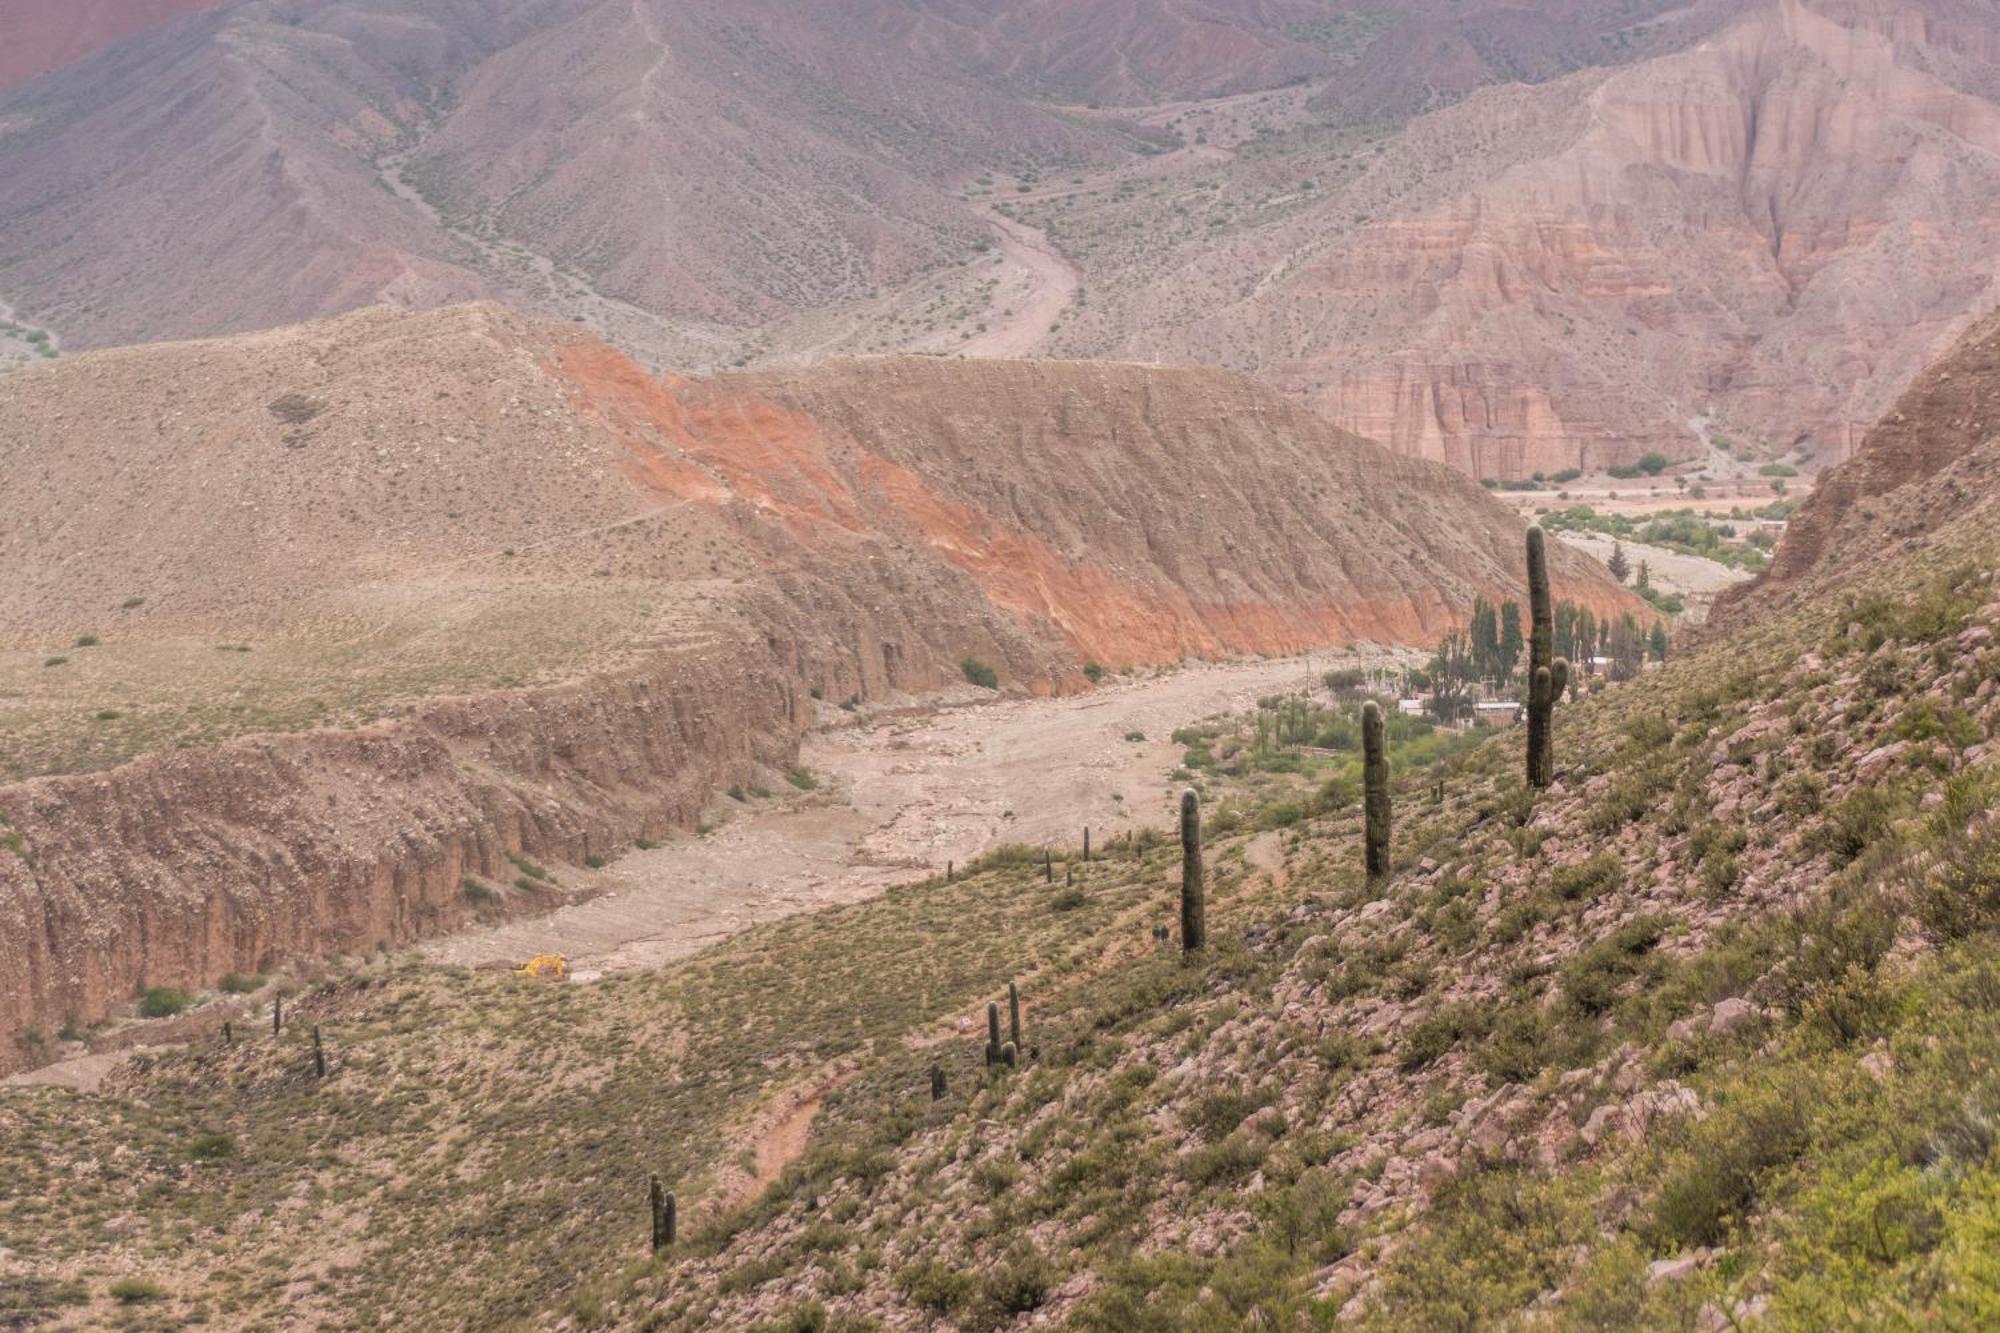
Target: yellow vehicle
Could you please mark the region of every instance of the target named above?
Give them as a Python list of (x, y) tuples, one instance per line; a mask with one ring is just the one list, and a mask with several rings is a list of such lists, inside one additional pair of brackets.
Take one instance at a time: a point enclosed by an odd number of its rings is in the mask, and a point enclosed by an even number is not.
[(561, 980), (567, 977), (567, 966), (565, 956), (558, 954), (537, 955), (519, 968), (514, 969), (516, 975), (531, 977), (545, 977)]

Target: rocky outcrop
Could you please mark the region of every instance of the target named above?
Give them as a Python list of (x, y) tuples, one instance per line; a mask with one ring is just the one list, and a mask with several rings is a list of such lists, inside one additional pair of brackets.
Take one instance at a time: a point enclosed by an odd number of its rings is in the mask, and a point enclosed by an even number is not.
[(1926, 370), (1868, 433), (1855, 456), (1823, 475), (1789, 523), (1769, 569), (1754, 582), (1733, 588), (1718, 599), (1711, 622), (1719, 631), (1744, 625), (1760, 616), (1843, 584), (1879, 566), (1886, 554), (1918, 550), (1947, 525), (1991, 506), (2000, 494), (2000, 314), (1976, 323), (1951, 351)]

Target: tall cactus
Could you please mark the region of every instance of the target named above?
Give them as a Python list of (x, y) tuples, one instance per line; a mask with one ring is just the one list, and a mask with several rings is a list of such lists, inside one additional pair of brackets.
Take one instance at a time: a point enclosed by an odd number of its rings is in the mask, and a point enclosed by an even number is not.
[(1368, 879), (1377, 880), (1390, 875), (1391, 809), (1385, 723), (1380, 705), (1371, 699), (1363, 705), (1361, 714), (1364, 757), (1365, 868)]
[(1180, 812), (1180, 828), (1182, 852), (1181, 930), (1184, 953), (1191, 953), (1203, 947), (1205, 940), (1205, 910), (1199, 796), (1190, 787), (1182, 793)]
[(651, 1218), (651, 1248), (654, 1253), (674, 1243), (677, 1226), (677, 1202), (674, 1193), (664, 1190), (658, 1175), (652, 1175), (649, 1180), (649, 1198)]
[(1020, 1047), (1022, 1039), (1020, 998), (1017, 984), (1011, 980), (1008, 984), (1009, 1034), (1013, 1046)]
[(996, 1063), (999, 1057), (1001, 1047), (999, 1017), (999, 1007), (997, 1002), (990, 1002), (987, 1014), (988, 1018), (989, 1040), (986, 1055), (987, 1064), (990, 1066)]
[(1527, 531), (1526, 545), (1531, 616), (1526, 775), (1530, 787), (1546, 787), (1554, 778), (1551, 752), (1552, 714), (1555, 698), (1553, 643), (1553, 606), (1549, 581), (1545, 533), (1539, 525), (1531, 525)]

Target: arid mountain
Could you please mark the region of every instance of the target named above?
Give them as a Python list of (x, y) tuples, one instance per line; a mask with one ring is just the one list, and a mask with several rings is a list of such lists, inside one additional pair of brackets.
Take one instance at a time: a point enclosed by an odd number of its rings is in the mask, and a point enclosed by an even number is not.
[(5, 42), (0, 44), (0, 92), (88, 55), (105, 46), (188, 13), (216, 7), (223, 0), (11, 0), (5, 16)]
[[(0, 1030), (103, 1011), (164, 965), (202, 984), (269, 958), (368, 949), (464, 919), (463, 875), (500, 873), (506, 854), (567, 855), (693, 822), (714, 791), (779, 771), (817, 710), (958, 684), (990, 667), (1005, 689), (1080, 690), (1101, 669), (1372, 641), (1423, 644), (1464, 619), (1475, 596), (1521, 595), (1520, 522), (1467, 478), (1352, 438), (1266, 388), (1216, 371), (887, 357), (801, 372), (658, 380), (592, 335), (481, 305), (417, 314), (378, 309), (265, 334), (85, 354), (0, 380), (0, 480), (16, 511), (0, 540), (1, 791), (0, 938), (8, 940)], [(1565, 593), (1607, 609), (1636, 605), (1591, 561), (1563, 553)]]
[(1921, 552), (1956, 525), (1979, 522), (2000, 500), (2000, 315), (1976, 323), (1952, 351), (1924, 371), (1868, 435), (1854, 456), (1826, 474), (1790, 522), (1770, 568), (1755, 582), (1731, 590), (1718, 600), (1713, 623), (1720, 628), (1740, 627), (1781, 608), (1853, 582), (1888, 558)]
[(1310, 0), (1088, 3), (736, 0), (729, 4), (355, 0), (329, 7), (242, 1), (162, 25), (0, 95), (0, 301), (67, 348), (248, 328), (383, 300), (417, 307), (484, 295), (592, 327), (647, 365), (697, 370), (896, 351), (1085, 356), (1218, 366), (1265, 377), (1360, 435), (1488, 477), (1598, 467), (1657, 451), (1678, 459), (1802, 450), (1835, 461), (1967, 322), (1991, 307), (2000, 236), (2000, 13), (1972, 0), (1763, 0), (1746, 4), (1414, 4), (1389, 15)]

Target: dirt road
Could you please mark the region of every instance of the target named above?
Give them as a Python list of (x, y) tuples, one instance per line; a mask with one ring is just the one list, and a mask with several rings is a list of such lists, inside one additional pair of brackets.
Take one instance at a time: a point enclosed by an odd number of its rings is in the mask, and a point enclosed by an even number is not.
[(810, 738), (801, 758), (824, 784), (812, 797), (748, 812), (709, 834), (626, 855), (605, 871), (609, 892), (544, 916), (440, 938), (424, 948), (432, 960), (469, 964), (561, 951), (571, 958), (579, 978), (660, 964), (755, 923), (869, 896), (894, 883), (928, 876), (1004, 843), (1075, 845), (1087, 824), (1099, 844), (1137, 826), (1169, 827), (1175, 790), (1168, 777), (1180, 754), (1169, 738), (1175, 728), (1312, 680), (1337, 660), (1344, 666), (1374, 659), (1322, 657), (1197, 668), (1118, 684), (1075, 698), (999, 701), (824, 732)]

